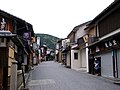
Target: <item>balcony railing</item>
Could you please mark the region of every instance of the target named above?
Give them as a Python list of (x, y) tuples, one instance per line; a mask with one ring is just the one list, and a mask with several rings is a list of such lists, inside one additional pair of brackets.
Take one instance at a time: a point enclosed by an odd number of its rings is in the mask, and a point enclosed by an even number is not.
[(90, 44), (97, 41), (98, 39), (98, 37), (89, 37), (88, 42)]
[(77, 44), (80, 45), (84, 44), (85, 43), (83, 37), (77, 39)]

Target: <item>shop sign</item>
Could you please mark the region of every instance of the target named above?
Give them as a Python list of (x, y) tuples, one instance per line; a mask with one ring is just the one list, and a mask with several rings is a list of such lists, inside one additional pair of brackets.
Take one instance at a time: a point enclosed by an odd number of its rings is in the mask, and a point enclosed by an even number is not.
[(105, 42), (105, 46), (106, 48), (110, 47), (115, 46), (117, 45), (117, 41), (116, 40), (112, 40), (112, 41)]
[(23, 38), (28, 39), (26, 40), (30, 40), (31, 36), (31, 32), (24, 32), (23, 34)]

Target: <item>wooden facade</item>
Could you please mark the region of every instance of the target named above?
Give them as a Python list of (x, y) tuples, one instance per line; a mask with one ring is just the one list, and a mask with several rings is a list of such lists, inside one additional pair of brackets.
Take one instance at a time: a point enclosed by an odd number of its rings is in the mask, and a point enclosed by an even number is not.
[(120, 6), (118, 9), (113, 12), (101, 21), (98, 23), (99, 32), (99, 36), (102, 37), (105, 35), (110, 33), (120, 28), (120, 22), (119, 17), (120, 19)]
[(95, 28), (96, 33), (95, 36), (97, 36), (98, 39), (90, 43), (89, 44), (88, 49), (89, 47), (89, 73), (94, 74), (95, 74), (94, 69), (94, 62), (95, 58), (99, 58), (101, 66), (101, 75), (106, 77), (119, 78), (120, 78), (120, 66), (119, 68), (120, 60), (119, 58), (120, 54), (119, 55), (120, 47), (120, 35), (119, 37), (120, 33), (119, 34), (120, 26), (120, 4), (119, 0), (114, 1), (111, 5), (110, 5), (102, 12), (92, 20), (90, 24), (87, 26), (89, 26), (89, 30), (91, 30), (91, 27), (94, 26)]
[[(12, 44), (10, 45), (10, 36), (9, 38), (5, 37), (7, 38), (1, 38), (0, 47), (0, 58), (1, 64), (0, 62), (1, 65), (0, 66), (1, 70), (0, 68), (1, 75), (0, 76), (2, 79), (0, 79), (0, 90), (5, 89), (5, 90), (9, 90), (10, 86), (10, 79), (11, 67), (11, 63), (14, 58), (14, 46), (11, 50), (10, 47), (12, 45), (14, 44)], [(5, 26), (4, 31), (8, 31), (13, 32), (12, 23), (12, 19), (10, 19), (10, 18), (5, 15), (7, 14), (3, 15), (5, 14), (1, 14), (0, 17), (0, 22), (3, 22), (3, 18), (5, 21)], [(3, 45), (1, 44), (4, 43)]]
[[(34, 32), (31, 24), (26, 22), (26, 21), (23, 20), (6, 12), (0, 10), (0, 22), (3, 23), (4, 23), (4, 28), (0, 27), (0, 90), (4, 89), (5, 90), (9, 90), (10, 88), (10, 83), (11, 69), (12, 61), (14, 60), (18, 61), (18, 69), (21, 69), (22, 67), (22, 63), (24, 63), (24, 59), (26, 59), (23, 54), (26, 54), (27, 58), (27, 68), (30, 68), (29, 67), (29, 63), (31, 66), (29, 58), (32, 60), (32, 58), (30, 54), (32, 54), (32, 47), (29, 46), (32, 44), (31, 39), (31, 37), (34, 37)], [(9, 33), (5, 36), (4, 37), (4, 33), (7, 33), (5, 32)], [(26, 69), (28, 70), (30, 69), (28, 69)]]

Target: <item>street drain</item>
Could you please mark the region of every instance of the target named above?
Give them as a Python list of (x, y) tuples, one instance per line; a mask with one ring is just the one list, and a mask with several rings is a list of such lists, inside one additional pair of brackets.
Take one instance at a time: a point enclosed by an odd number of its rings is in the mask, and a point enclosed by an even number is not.
[(43, 85), (48, 85), (55, 84), (55, 81), (51, 79), (44, 79), (40, 80), (31, 80), (28, 84), (28, 86), (32, 86)]

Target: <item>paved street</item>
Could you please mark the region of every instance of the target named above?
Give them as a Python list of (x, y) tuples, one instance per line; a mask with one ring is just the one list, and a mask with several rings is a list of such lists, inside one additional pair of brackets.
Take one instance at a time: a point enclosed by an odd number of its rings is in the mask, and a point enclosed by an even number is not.
[(35, 67), (30, 76), (29, 83), (28, 81), (28, 86), (29, 90), (120, 90), (120, 86), (112, 83), (111, 81), (98, 76), (91, 75), (84, 72), (72, 70), (68, 68), (66, 68), (62, 65), (56, 62), (52, 61), (47, 61), (49, 62), (42, 62), (40, 65), (36, 66)]

